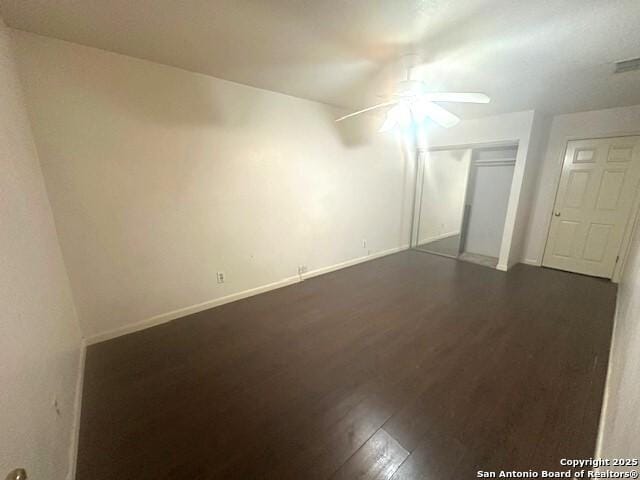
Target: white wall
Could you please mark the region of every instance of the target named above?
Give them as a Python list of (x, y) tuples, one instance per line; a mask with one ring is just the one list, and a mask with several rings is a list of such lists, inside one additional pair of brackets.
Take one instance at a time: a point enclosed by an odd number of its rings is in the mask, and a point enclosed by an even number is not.
[[(16, 31), (21, 73), (38, 148), (83, 331), (94, 339), (184, 314), (184, 309), (251, 289), (297, 278), (297, 266), (305, 263), (310, 271), (407, 244), (409, 227), (403, 215), (407, 170), (394, 136), (377, 134), (372, 126), (360, 129), (357, 120), (336, 125), (333, 120), (341, 113), (321, 104), (249, 87), (137, 59)], [(216, 271), (226, 271), (227, 282), (216, 283)]]
[(523, 257), (526, 262), (537, 265), (541, 264), (558, 183), (561, 174), (562, 166), (566, 145), (569, 140), (623, 135), (640, 134), (640, 106), (633, 106), (555, 116), (552, 120), (546, 149), (535, 195), (534, 206), (529, 224), (528, 232)]
[(541, 162), (540, 147), (546, 140), (544, 133), (545, 118), (536, 111), (524, 111), (463, 121), (453, 128), (443, 129), (436, 126), (420, 130), (419, 135), (418, 148), (462, 146), (473, 146), (491, 144), (518, 144), (518, 149), (498, 264), (498, 269), (505, 270), (521, 260), (521, 253), (524, 248), (529, 215), (532, 204), (531, 200), (533, 187), (536, 183), (537, 165)]
[[(70, 450), (74, 418), (74, 402), (79, 371), (80, 349), (80, 336), (68, 281), (56, 235), (54, 224), (13, 61), (8, 29), (0, 21), (0, 478), (4, 477), (13, 467), (26, 467), (30, 479), (64, 479), (70, 467)], [(56, 397), (60, 414), (56, 413), (53, 405)]]
[(640, 263), (640, 231), (636, 231), (630, 246), (625, 272), (619, 285), (611, 353), (606, 387), (604, 408), (599, 435), (598, 456), (602, 458), (640, 458), (640, 438), (637, 434), (640, 430)]
[(509, 266), (523, 261), (525, 257), (526, 244), (530, 227), (530, 219), (535, 206), (536, 192), (548, 139), (551, 119), (536, 111), (532, 121), (529, 140), (520, 144), (520, 148), (526, 148), (526, 157), (524, 171), (518, 169), (518, 161), (513, 176), (522, 175), (518, 207), (513, 228), (511, 247), (509, 254)]

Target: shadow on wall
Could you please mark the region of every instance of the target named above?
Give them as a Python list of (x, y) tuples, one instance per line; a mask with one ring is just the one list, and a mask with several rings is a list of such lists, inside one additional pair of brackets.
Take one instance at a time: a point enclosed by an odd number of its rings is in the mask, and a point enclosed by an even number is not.
[[(156, 63), (59, 41), (44, 40), (42, 37), (16, 32), (20, 40), (17, 44), (21, 58), (29, 65), (27, 70), (47, 72), (50, 88), (57, 93), (57, 99), (47, 99), (45, 92), (33, 101), (53, 107), (61, 117), (80, 120), (85, 123), (127, 128), (126, 122), (141, 120), (141, 124), (177, 127), (184, 126), (204, 127), (219, 125), (231, 130), (240, 130), (250, 124), (263, 124), (269, 129), (288, 128), (286, 123), (274, 122), (274, 119), (282, 118), (296, 126), (300, 124), (295, 114), (300, 108), (299, 102), (307, 102), (272, 92)], [(366, 114), (335, 124), (335, 119), (349, 111), (315, 102), (315, 107), (330, 128), (335, 130), (342, 145), (349, 148), (367, 145), (378, 139), (378, 129), (385, 115)], [(35, 81), (26, 75), (26, 82)], [(100, 116), (92, 120), (91, 115)]]
[[(133, 62), (132, 68), (128, 69), (129, 75), (122, 75), (116, 65), (109, 62), (91, 65), (91, 69), (83, 69), (82, 75), (73, 77), (83, 79), (83, 85), (76, 85), (78, 91), (91, 91), (87, 98), (104, 98), (104, 102), (154, 124), (203, 126), (222, 125), (229, 129), (240, 129), (249, 124), (283, 116), (290, 116), (289, 106), (283, 107), (283, 103), (273, 96), (278, 93), (239, 84), (197, 73), (190, 72), (145, 61), (145, 67), (141, 68), (139, 59), (119, 57), (117, 62)], [(381, 134), (378, 129), (383, 120), (383, 116), (367, 114), (336, 123), (335, 119), (346, 113), (337, 108), (323, 105), (326, 120), (337, 133), (342, 145), (348, 148), (369, 145)]]
[(38, 42), (30, 47), (30, 51), (40, 51), (34, 61), (51, 64), (46, 69), (51, 75), (50, 81), (60, 87), (57, 91), (65, 93), (63, 109), (72, 117), (77, 105), (97, 104), (93, 110), (103, 116), (107, 111), (118, 117), (118, 110), (127, 114), (123, 118), (137, 118), (154, 125), (189, 126), (223, 125), (231, 129), (245, 124), (254, 109), (264, 97), (261, 91), (203, 75), (155, 63), (106, 52), (100, 52), (106, 61), (95, 61), (95, 50), (77, 46), (70, 48), (60, 48), (60, 44), (51, 42), (40, 42), (38, 37), (24, 36), (29, 43)]
[[(227, 95), (206, 76), (147, 63), (147, 68), (140, 68), (138, 59), (134, 68), (129, 69), (130, 75), (121, 75), (116, 72), (91, 71), (87, 80), (94, 94), (107, 97), (105, 101), (138, 117), (142, 117), (155, 124), (180, 125), (201, 125), (224, 124), (230, 126), (242, 124), (250, 113), (250, 101), (232, 101), (236, 95)], [(106, 65), (101, 62), (100, 67)]]

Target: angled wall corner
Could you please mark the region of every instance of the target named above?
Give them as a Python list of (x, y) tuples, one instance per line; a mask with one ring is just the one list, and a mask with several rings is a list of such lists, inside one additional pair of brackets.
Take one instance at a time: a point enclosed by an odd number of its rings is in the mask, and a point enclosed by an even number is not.
[[(518, 148), (523, 150), (521, 178), (519, 179), (520, 189), (516, 213), (514, 218), (511, 243), (507, 262), (508, 268), (520, 262), (526, 263), (524, 255), (529, 234), (530, 219), (535, 206), (536, 190), (539, 180), (550, 130), (551, 118), (540, 112), (534, 110), (533, 114), (529, 136)], [(516, 171), (519, 164), (516, 163)]]
[[(366, 115), (345, 126), (334, 121), (343, 112), (326, 105), (122, 55), (23, 32), (15, 32), (19, 71), (83, 333), (88, 339), (102, 338), (197, 308), (273, 285), (295, 276), (301, 264), (311, 272), (399, 248), (406, 243), (406, 220), (403, 215), (407, 166), (393, 135), (357, 132), (357, 122), (368, 132)], [(216, 272), (224, 271), (228, 280), (218, 284)]]
[(78, 409), (78, 384), (81, 373), (82, 343), (70, 286), (62, 256), (52, 215), (15, 65), (11, 31), (0, 21), (0, 172), (0, 190), (2, 199), (0, 207), (0, 297), (1, 316), (0, 353), (0, 454), (1, 476), (13, 468), (24, 467), (30, 478), (70, 478), (73, 474), (74, 435)]

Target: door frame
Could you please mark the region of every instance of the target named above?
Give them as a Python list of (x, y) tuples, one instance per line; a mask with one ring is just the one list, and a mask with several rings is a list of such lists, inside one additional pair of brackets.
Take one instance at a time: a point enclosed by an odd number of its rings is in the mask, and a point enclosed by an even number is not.
[[(568, 136), (563, 138), (564, 146), (560, 160), (556, 165), (555, 192), (551, 203), (547, 213), (547, 225), (544, 245), (540, 259), (540, 266), (546, 268), (552, 267), (544, 267), (543, 262), (544, 257), (548, 243), (553, 218), (553, 214), (556, 204), (565, 160), (569, 142), (573, 141), (588, 140), (602, 140), (625, 137), (640, 136), (640, 131), (634, 132), (628, 132), (599, 135), (588, 137), (582, 135)], [(614, 268), (612, 276), (610, 280), (614, 283), (619, 283), (625, 266), (632, 236), (636, 231), (640, 222), (640, 181), (636, 187), (636, 191), (631, 211), (626, 223), (621, 244), (618, 253), (619, 258)]]

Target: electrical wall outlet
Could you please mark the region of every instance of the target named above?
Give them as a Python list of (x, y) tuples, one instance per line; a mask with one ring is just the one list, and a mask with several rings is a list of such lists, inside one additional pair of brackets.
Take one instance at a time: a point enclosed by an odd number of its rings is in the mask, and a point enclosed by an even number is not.
[(368, 240), (364, 239), (362, 241), (362, 248), (365, 248), (366, 250), (367, 246), (367, 241)]
[(220, 284), (225, 282), (226, 277), (224, 272), (217, 272), (217, 283), (219, 283)]
[(307, 273), (308, 270), (306, 265), (299, 265), (298, 268), (298, 274), (301, 275)]

